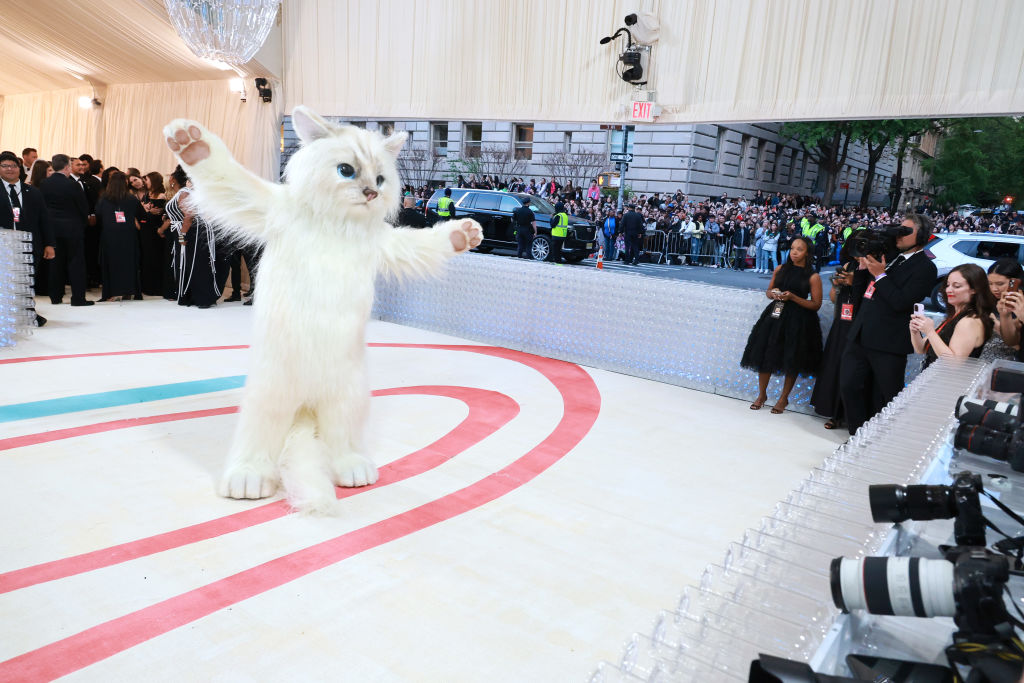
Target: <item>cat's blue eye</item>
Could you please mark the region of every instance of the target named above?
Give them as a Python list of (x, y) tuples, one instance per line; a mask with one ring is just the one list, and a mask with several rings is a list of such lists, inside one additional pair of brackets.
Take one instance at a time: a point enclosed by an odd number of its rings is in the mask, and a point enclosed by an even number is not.
[(337, 171), (339, 175), (343, 178), (348, 179), (354, 178), (356, 173), (355, 168), (351, 165), (346, 163), (342, 163), (337, 166)]

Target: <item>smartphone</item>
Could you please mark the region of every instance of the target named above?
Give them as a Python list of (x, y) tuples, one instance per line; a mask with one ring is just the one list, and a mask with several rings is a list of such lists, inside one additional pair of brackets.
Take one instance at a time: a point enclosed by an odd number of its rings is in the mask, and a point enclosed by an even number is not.
[(923, 303), (915, 303), (914, 306), (914, 315), (923, 315), (924, 313), (925, 307)]
[(1015, 292), (1020, 291), (1021, 282), (1021, 278), (1009, 278), (1007, 288), (1007, 292)]

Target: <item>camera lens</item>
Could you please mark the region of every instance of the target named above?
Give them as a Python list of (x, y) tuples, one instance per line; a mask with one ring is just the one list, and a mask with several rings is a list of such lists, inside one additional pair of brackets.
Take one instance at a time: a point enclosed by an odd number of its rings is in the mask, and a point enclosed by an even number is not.
[(1020, 425), (1016, 416), (1005, 412), (1000, 412), (979, 403), (963, 403), (958, 405), (957, 415), (961, 425), (971, 425), (980, 426), (1005, 432), (1012, 432)]
[(957, 504), (952, 490), (947, 486), (912, 485), (908, 486), (892, 485), (870, 485), (869, 490), (869, 501), (873, 520), (877, 523), (889, 522), (898, 523), (909, 519), (920, 520), (949, 519), (957, 516)]
[(991, 381), (991, 388), (993, 391), (1010, 393), (1024, 393), (1024, 373), (1005, 369), (996, 368), (992, 370)]
[(963, 424), (957, 428), (954, 439), (954, 448), (963, 449), (975, 454), (988, 456), (1000, 460), (1007, 460), (1010, 442), (1014, 435), (979, 426)]
[(1012, 403), (978, 399), (961, 396), (957, 401), (955, 414), (958, 418), (970, 411), (979, 409), (1008, 414), (1015, 416), (1019, 415), (1019, 407)]
[(880, 615), (911, 616), (921, 617), (952, 616), (956, 615), (956, 602), (954, 594), (954, 564), (945, 560), (899, 557), (868, 557), (857, 560), (839, 557), (832, 560), (830, 567), (830, 586), (834, 604), (845, 613), (857, 609)]

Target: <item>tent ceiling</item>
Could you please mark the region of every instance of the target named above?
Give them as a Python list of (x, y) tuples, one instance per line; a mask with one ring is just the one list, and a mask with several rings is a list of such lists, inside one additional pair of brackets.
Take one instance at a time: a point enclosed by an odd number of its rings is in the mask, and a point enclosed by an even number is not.
[[(0, 74), (0, 96), (22, 93), (57, 90), (82, 86), (84, 80), (98, 87), (115, 84), (222, 79), (235, 74), (219, 70), (193, 55), (171, 26), (163, 0), (91, 0), (85, 4), (64, 0), (31, 0), (26, 2), (6, 2), (0, 16), (0, 33), (5, 43), (4, 62)], [(83, 80), (75, 78), (72, 73), (79, 74)]]

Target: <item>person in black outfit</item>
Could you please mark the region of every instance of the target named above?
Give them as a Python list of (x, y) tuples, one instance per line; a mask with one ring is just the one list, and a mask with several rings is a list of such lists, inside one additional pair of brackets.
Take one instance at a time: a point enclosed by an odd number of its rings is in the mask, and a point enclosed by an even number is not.
[(830, 298), (834, 304), (834, 318), (825, 346), (821, 368), (816, 378), (810, 402), (817, 414), (829, 417), (823, 426), (829, 430), (839, 428), (845, 422), (845, 412), (841, 398), (839, 383), (839, 372), (849, 330), (860, 306), (867, 283), (862, 277), (858, 282), (854, 283), (854, 274), (858, 266), (857, 261), (848, 255), (845, 246), (840, 255), (841, 266), (833, 276)]
[(732, 234), (731, 244), (734, 256), (733, 269), (741, 271), (745, 269), (745, 264), (747, 256), (747, 247), (749, 246), (750, 234), (749, 228), (746, 225), (745, 221), (741, 221)]
[(846, 349), (842, 357), (840, 372), (840, 390), (847, 417), (850, 435), (889, 402), (904, 386), (907, 356), (913, 349), (907, 331), (914, 305), (930, 294), (937, 277), (936, 267), (922, 249), (932, 235), (933, 223), (926, 215), (908, 214), (901, 224), (911, 232), (897, 239), (896, 245), (900, 253), (890, 263), (884, 256), (879, 260), (870, 256), (858, 259), (864, 269), (856, 272), (855, 283), (859, 280), (867, 283), (861, 306), (849, 330)]
[(423, 213), (415, 208), (416, 199), (410, 195), (403, 198), (403, 208), (399, 213), (396, 222), (397, 226), (403, 226), (417, 228), (426, 228), (427, 224), (426, 219)]
[(125, 174), (118, 171), (110, 175), (107, 186), (96, 205), (96, 211), (101, 230), (100, 259), (102, 290), (101, 301), (119, 301), (137, 296), (141, 300), (139, 276), (139, 257), (138, 234), (144, 210), (136, 196), (130, 192)]
[(84, 239), (85, 263), (89, 287), (102, 283), (99, 262), (99, 256), (102, 227), (96, 217), (95, 207), (103, 188), (102, 184), (97, 178), (90, 174), (90, 166), (93, 161), (91, 155), (83, 154), (77, 159), (71, 159), (71, 178), (82, 187), (86, 197), (88, 213)]
[[(0, 177), (3, 181), (2, 186), (7, 200), (0, 198), (0, 229), (8, 229), (32, 232), (32, 246), (30, 252), (34, 266), (45, 260), (53, 259), (55, 239), (48, 218), (45, 202), (40, 191), (21, 181), (22, 165), (17, 156), (12, 153), (0, 154)], [(34, 306), (30, 309), (35, 313), (36, 324), (40, 327), (46, 324), (47, 320), (35, 312)]]
[(57, 154), (52, 159), (53, 174), (42, 182), (40, 189), (45, 201), (55, 237), (55, 259), (51, 262), (49, 294), (53, 304), (62, 304), (65, 283), (70, 281), (72, 291), (71, 306), (91, 306), (94, 302), (86, 299), (86, 275), (84, 245), (84, 236), (88, 215), (88, 207), (85, 194), (80, 185), (70, 178), (70, 158), (63, 154)]
[(512, 216), (517, 242), (517, 258), (532, 258), (531, 249), (533, 240), (537, 234), (535, 215), (530, 208), (530, 197), (525, 197), (521, 207), (514, 210)]
[(765, 309), (751, 331), (741, 361), (741, 366), (759, 372), (759, 394), (750, 406), (751, 410), (759, 410), (767, 400), (767, 387), (773, 374), (784, 373), (785, 377), (782, 392), (771, 413), (780, 414), (786, 409), (789, 395), (799, 374), (814, 375), (819, 370), (822, 354), (821, 333), (817, 313), (821, 306), (822, 290), (820, 276), (813, 271), (814, 245), (809, 239), (801, 236), (793, 240), (788, 261), (775, 269), (765, 295), (773, 301)]
[(164, 285), (165, 273), (170, 271), (170, 246), (165, 244), (164, 238), (160, 232), (163, 222), (165, 201), (162, 197), (165, 191), (162, 176), (156, 172), (151, 172), (144, 177), (146, 195), (142, 198), (143, 214), (139, 217), (140, 227), (139, 237), (140, 253), (140, 281), (142, 293), (149, 296), (161, 296), (165, 294)]
[(643, 216), (637, 211), (635, 205), (630, 205), (627, 212), (622, 216), (620, 227), (625, 239), (625, 264), (638, 265), (643, 238), (645, 234), (645, 228)]

